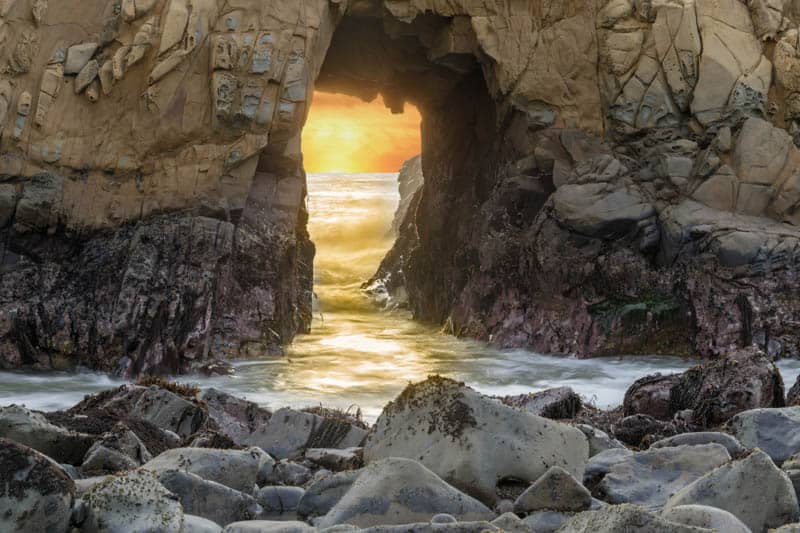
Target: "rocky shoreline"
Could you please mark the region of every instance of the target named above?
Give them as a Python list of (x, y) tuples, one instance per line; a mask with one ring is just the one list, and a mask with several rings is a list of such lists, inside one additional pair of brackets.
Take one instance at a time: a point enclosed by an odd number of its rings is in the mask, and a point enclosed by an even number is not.
[(150, 377), (88, 397), (66, 411), (40, 413), (15, 405), (0, 407), (0, 531), (233, 533), (246, 532), (473, 532), (545, 533), (634, 532), (667, 533), (800, 531), (800, 380), (787, 394), (779, 372), (759, 350), (746, 350), (672, 376), (654, 375), (638, 380), (628, 389), (623, 406), (611, 411), (598, 410), (567, 388), (505, 398), (485, 397), (462, 383), (438, 376), (410, 385), (384, 409), (374, 426), (367, 425), (358, 415), (324, 408), (269, 410), (216, 389), (202, 390)]

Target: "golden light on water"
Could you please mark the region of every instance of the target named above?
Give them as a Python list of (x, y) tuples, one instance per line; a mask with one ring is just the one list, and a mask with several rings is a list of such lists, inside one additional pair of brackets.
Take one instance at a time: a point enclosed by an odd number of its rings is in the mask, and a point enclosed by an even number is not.
[(372, 172), (397, 172), (404, 161), (420, 153), (420, 130), (421, 116), (415, 107), (407, 104), (403, 114), (393, 115), (385, 106), (381, 96), (369, 104), (358, 98), (344, 95), (316, 92), (303, 133), (303, 148), (305, 169), (309, 172), (334, 172), (349, 173)]

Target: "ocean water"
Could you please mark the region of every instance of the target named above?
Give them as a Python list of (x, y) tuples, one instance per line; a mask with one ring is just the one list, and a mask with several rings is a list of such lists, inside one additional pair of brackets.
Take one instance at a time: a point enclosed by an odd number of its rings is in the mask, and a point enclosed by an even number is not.
[[(670, 357), (620, 357), (584, 360), (538, 354), (523, 350), (499, 350), (474, 341), (453, 338), (432, 327), (412, 321), (406, 310), (385, 311), (360, 290), (362, 283), (372, 275), (391, 244), (390, 225), (398, 201), (397, 174), (318, 174), (309, 176), (310, 233), (318, 248), (315, 269), (316, 312), (311, 334), (299, 336), (288, 349), (286, 357), (235, 362), (236, 375), (220, 377), (182, 376), (176, 379), (206, 387), (217, 387), (270, 408), (322, 405), (361, 410), (366, 419), (374, 421), (385, 404), (396, 396), (407, 384), (437, 373), (460, 380), (485, 393), (496, 395), (519, 394), (567, 385), (600, 407), (619, 405), (628, 386), (639, 377), (657, 372), (669, 373), (682, 371), (696, 362)], [(35, 409), (50, 410), (70, 406), (86, 395), (123, 382), (104, 375), (90, 372), (34, 374), (0, 371), (0, 404), (21, 403)], [(800, 361), (786, 361), (779, 363), (788, 388), (800, 373)]]

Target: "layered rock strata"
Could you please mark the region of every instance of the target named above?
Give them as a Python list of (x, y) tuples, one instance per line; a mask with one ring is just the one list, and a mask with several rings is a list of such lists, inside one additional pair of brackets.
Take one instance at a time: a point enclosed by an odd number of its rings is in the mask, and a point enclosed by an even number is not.
[(800, 169), (800, 85), (799, 4), (788, 0), (555, 1), (307, 0), (112, 0), (4, 0), (0, 10), (0, 365), (66, 367), (81, 363), (126, 375), (180, 370), (209, 357), (262, 355), (275, 352), (310, 324), (313, 247), (306, 232), (305, 189), (300, 134), (315, 88), (373, 98), (380, 92), (394, 112), (410, 101), (423, 112), (423, 186), (412, 200), (396, 244), (378, 276), (394, 275), (417, 319), (446, 324), (453, 333), (541, 351), (593, 355), (612, 353), (694, 353), (717, 356), (736, 346), (757, 344), (773, 356), (797, 355)]

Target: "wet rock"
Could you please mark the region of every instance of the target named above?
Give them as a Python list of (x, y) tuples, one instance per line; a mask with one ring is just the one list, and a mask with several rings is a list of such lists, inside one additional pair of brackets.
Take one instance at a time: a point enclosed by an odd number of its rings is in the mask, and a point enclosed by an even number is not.
[(716, 443), (724, 446), (727, 450), (731, 457), (736, 457), (746, 450), (737, 439), (725, 433), (715, 432), (693, 432), (673, 436), (655, 442), (649, 447), (653, 449), (686, 445), (693, 446)]
[(579, 395), (569, 387), (560, 387), (524, 395), (503, 397), (501, 400), (504, 404), (524, 410), (538, 416), (553, 419), (572, 419), (582, 410), (582, 401)]
[(625, 504), (606, 507), (599, 510), (581, 513), (566, 521), (558, 531), (562, 533), (617, 533), (623, 531), (645, 531), (653, 533), (710, 533), (714, 530), (693, 527), (669, 521), (640, 507), (629, 504)]
[(491, 522), (492, 525), (507, 533), (536, 533), (536, 530), (527, 524), (512, 512), (506, 512)]
[(321, 516), (328, 513), (339, 501), (350, 488), (361, 471), (347, 471), (325, 477), (313, 482), (308, 488), (298, 504), (298, 514), (301, 516)]
[(235, 374), (235, 367), (231, 364), (225, 361), (215, 360), (202, 365), (197, 368), (198, 372), (206, 376), (230, 376)]
[[(258, 503), (262, 506), (265, 516), (297, 513), (301, 500), (305, 497), (306, 491), (299, 487), (275, 486), (264, 486), (257, 491), (255, 496)], [(311, 514), (325, 514), (323, 513), (308, 513)]]
[(271, 521), (257, 520), (255, 521), (248, 521), (238, 522), (230, 524), (224, 529), (224, 533), (316, 533), (316, 529), (302, 522), (292, 521)]
[(794, 488), (786, 475), (777, 468), (768, 455), (760, 450), (755, 450), (747, 456), (721, 466), (682, 489), (671, 497), (665, 505), (665, 513), (678, 506), (693, 504), (706, 505), (724, 510), (733, 514), (754, 532), (762, 531), (796, 521), (800, 518), (800, 510)]
[(183, 526), (181, 533), (222, 533), (222, 527), (210, 520), (198, 516), (194, 516), (189, 514), (185, 514)]
[(0, 407), (0, 436), (30, 447), (61, 463), (80, 465), (88, 449), (92, 446), (93, 438), (88, 435), (69, 431), (52, 424), (41, 414), (16, 405)]
[(695, 446), (684, 446), (654, 449), (635, 453), (610, 466), (607, 473), (597, 487), (596, 494), (598, 498), (613, 504), (630, 503), (651, 509), (661, 508), (671, 495), (707, 473), (729, 461), (730, 456), (725, 448), (717, 443)]
[(254, 444), (248, 440), (258, 428), (267, 424), (271, 418), (272, 413), (254, 403), (239, 398), (214, 388), (210, 388), (201, 392), (198, 397), (206, 403), (209, 418), (215, 422), (221, 432), (229, 436), (236, 444), (245, 446)]
[(170, 470), (158, 472), (158, 480), (165, 488), (177, 496), (185, 512), (205, 518), (212, 521), (221, 526), (234, 522), (259, 518), (264, 510), (253, 497), (218, 483), (204, 479), (197, 475), (183, 471)]
[(257, 483), (263, 483), (268, 475), (272, 470), (274, 462), (263, 450), (254, 447), (244, 450), (220, 450), (200, 448), (179, 448), (166, 451), (145, 464), (142, 468), (159, 474), (164, 471), (175, 470), (189, 472), (197, 475), (204, 479), (216, 482), (246, 494), (252, 494)]
[(611, 437), (605, 432), (586, 424), (580, 424), (575, 426), (586, 435), (589, 445), (589, 456), (590, 458), (606, 450), (617, 448), (625, 448), (624, 444), (617, 440)]
[(654, 375), (637, 380), (626, 392), (624, 403), (625, 415), (643, 414), (662, 420), (670, 420), (678, 411), (692, 410), (692, 423), (701, 427), (712, 427), (723, 423), (739, 412), (758, 407), (779, 407), (784, 405), (782, 379), (778, 370), (764, 354), (756, 349), (738, 350), (719, 359), (700, 364), (683, 373), (669, 376)]
[(749, 448), (759, 448), (769, 455), (778, 465), (796, 453), (800, 452), (800, 406), (778, 409), (755, 409), (741, 413), (730, 420), (727, 429), (745, 446)]
[[(498, 484), (508, 477), (532, 483), (553, 466), (560, 466), (574, 475), (580, 475), (588, 457), (587, 439), (580, 430), (508, 407), (488, 398), (457, 382), (439, 377), (433, 377), (424, 382), (407, 387), (396, 400), (385, 407), (365, 445), (364, 457), (367, 464), (386, 457), (407, 457), (417, 460), (466, 493), (492, 504), (503, 498), (498, 491)], [(493, 461), (474, 461), (475, 455), (480, 453), (492, 453)]]
[(751, 530), (735, 516), (728, 512), (718, 508), (701, 505), (685, 505), (674, 507), (662, 513), (662, 517), (670, 521), (686, 525), (709, 529), (721, 532), (730, 533), (751, 533)]
[(46, 532), (65, 532), (69, 526), (75, 492), (75, 484), (65, 472), (52, 460), (31, 448), (0, 437), (0, 531)]
[(419, 463), (408, 459), (391, 458), (374, 461), (360, 471), (358, 477), (344, 496), (318, 523), (321, 528), (346, 523), (364, 527), (411, 523), (428, 520), (437, 513), (448, 513), (464, 521), (487, 519), (493, 516), (492, 511), (476, 500), (460, 492)]
[(597, 485), (610, 470), (612, 466), (627, 459), (632, 456), (634, 452), (626, 448), (616, 448), (601, 452), (590, 458), (585, 469), (583, 477), (583, 484), (591, 490)]
[(261, 447), (274, 457), (278, 459), (290, 459), (301, 457), (306, 448), (346, 448), (359, 446), (368, 432), (364, 429), (353, 425), (343, 420), (334, 418), (326, 418), (315, 414), (284, 408), (275, 412), (270, 419), (268, 424), (259, 427), (251, 436), (246, 439), (247, 444)]
[(641, 413), (662, 420), (671, 420), (674, 413), (670, 403), (671, 390), (680, 379), (681, 375), (672, 375), (664, 376), (659, 374), (641, 378), (633, 383), (626, 391), (623, 404), (625, 417)]
[(674, 412), (684, 409), (693, 409), (693, 422), (702, 427), (711, 427), (724, 423), (739, 412), (760, 407), (781, 407), (785, 404), (783, 381), (779, 371), (772, 362), (758, 349), (748, 349), (732, 353), (726, 357), (693, 367), (681, 375), (681, 380), (671, 389), (670, 402)]
[(89, 475), (97, 475), (131, 469), (135, 468), (152, 459), (150, 453), (138, 437), (125, 424), (118, 424), (110, 431), (97, 440), (87, 452), (81, 467), (83, 472)]
[(161, 485), (153, 474), (145, 470), (137, 470), (118, 477), (111, 477), (98, 484), (82, 497), (86, 510), (86, 517), (81, 530), (88, 533), (98, 533), (108, 531), (146, 531), (156, 533), (180, 533), (185, 515), (177, 498)]
[(353, 470), (361, 467), (363, 463), (363, 448), (357, 447), (344, 449), (326, 449), (314, 448), (306, 450), (305, 454), (305, 458), (323, 467), (334, 471)]
[(621, 441), (631, 446), (638, 447), (674, 435), (676, 431), (674, 425), (668, 422), (660, 421), (648, 415), (636, 414), (638, 415), (627, 416), (611, 426), (612, 434)]
[(289, 461), (284, 459), (276, 463), (271, 471), (264, 480), (265, 483), (277, 485), (303, 486), (311, 479), (312, 473), (309, 468), (301, 464)]
[(575, 512), (590, 509), (592, 498), (590, 492), (578, 481), (562, 468), (558, 467), (552, 467), (518, 497), (514, 504), (514, 510), (518, 513), (527, 513), (546, 510)]

